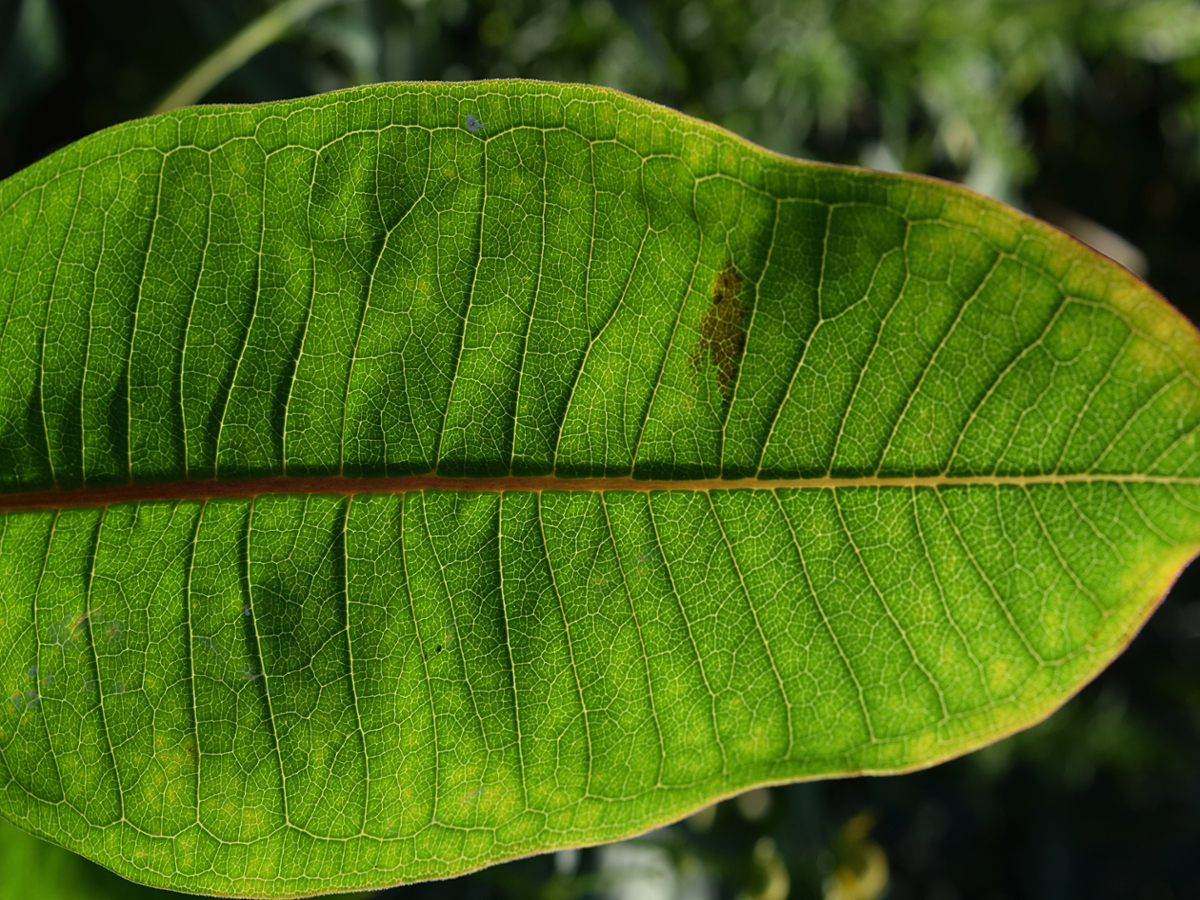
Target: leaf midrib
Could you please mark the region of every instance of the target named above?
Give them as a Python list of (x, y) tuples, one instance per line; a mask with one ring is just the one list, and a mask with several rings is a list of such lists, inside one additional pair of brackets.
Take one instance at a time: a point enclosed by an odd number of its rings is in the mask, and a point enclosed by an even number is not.
[(128, 502), (249, 498), (273, 494), (318, 494), (351, 496), (357, 494), (395, 494), (431, 490), (479, 493), (563, 491), (572, 492), (634, 491), (638, 492), (677, 491), (812, 489), (840, 489), (873, 487), (930, 488), (975, 486), (1020, 487), (1082, 483), (1200, 485), (1200, 477), (1168, 476), (1132, 473), (1054, 473), (1034, 475), (827, 476), (767, 479), (762, 478), (653, 480), (628, 476), (567, 478), (559, 476), (448, 477), (433, 474), (359, 478), (336, 475), (307, 477), (273, 476), (240, 480), (198, 480), (163, 482), (141, 482), (72, 488), (58, 488), (0, 493), (0, 514), (17, 511), (105, 507), (112, 504)]

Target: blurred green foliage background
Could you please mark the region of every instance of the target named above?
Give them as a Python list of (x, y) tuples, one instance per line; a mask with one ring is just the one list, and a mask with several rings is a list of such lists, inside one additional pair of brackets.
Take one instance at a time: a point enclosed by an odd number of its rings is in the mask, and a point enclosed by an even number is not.
[[(814, 159), (933, 174), (964, 183), (1065, 227), (1141, 274), (1195, 322), (1200, 316), (1200, 3), (1179, 0), (392, 0), (0, 0), (0, 178), (99, 128), (148, 114), (206, 59), (214, 76), (203, 102), (253, 102), (294, 97), (375, 81), (528, 77), (609, 85), (717, 123), (772, 149)], [(379, 897), (660, 900), (694, 898), (869, 900), (873, 898), (1128, 898), (1166, 900), (1200, 897), (1200, 567), (1191, 568), (1126, 654), (1049, 721), (971, 756), (915, 775), (794, 785), (754, 792), (631, 842), (516, 861), (461, 879), (386, 891)], [(132, 888), (108, 873), (0, 823), (0, 897), (178, 897)], [(257, 34), (267, 46), (237, 67), (236, 49)]]

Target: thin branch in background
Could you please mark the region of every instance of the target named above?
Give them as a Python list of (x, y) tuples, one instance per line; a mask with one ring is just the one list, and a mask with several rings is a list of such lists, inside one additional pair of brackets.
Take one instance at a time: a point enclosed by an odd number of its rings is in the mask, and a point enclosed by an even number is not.
[(151, 111), (155, 114), (195, 104), (223, 79), (243, 65), (255, 55), (281, 38), (289, 29), (327, 7), (352, 0), (283, 0), (252, 21), (190, 71)]

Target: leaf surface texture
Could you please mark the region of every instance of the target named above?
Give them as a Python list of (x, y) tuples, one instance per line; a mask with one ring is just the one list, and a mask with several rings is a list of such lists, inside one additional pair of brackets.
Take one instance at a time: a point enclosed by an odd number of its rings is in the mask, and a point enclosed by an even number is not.
[(0, 583), (0, 808), (13, 821), (141, 882), (195, 892), (285, 897), (451, 876), (504, 858), (635, 834), (754, 784), (926, 766), (985, 744), (1048, 715), (1123, 649), (1200, 542), (1199, 346), (1189, 325), (1134, 277), (1052, 229), (951, 184), (788, 160), (664, 108), (598, 88), (514, 82), (384, 85), (259, 107), (198, 107), (116, 127), (76, 143), (0, 184)]

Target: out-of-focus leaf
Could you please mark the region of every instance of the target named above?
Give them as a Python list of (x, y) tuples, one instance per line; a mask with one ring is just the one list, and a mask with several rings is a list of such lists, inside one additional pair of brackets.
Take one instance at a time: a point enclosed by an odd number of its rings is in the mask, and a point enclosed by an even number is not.
[(7, 900), (136, 900), (168, 900), (179, 895), (130, 882), (70, 851), (40, 839), (0, 819), (0, 898)]

